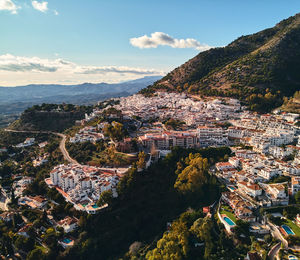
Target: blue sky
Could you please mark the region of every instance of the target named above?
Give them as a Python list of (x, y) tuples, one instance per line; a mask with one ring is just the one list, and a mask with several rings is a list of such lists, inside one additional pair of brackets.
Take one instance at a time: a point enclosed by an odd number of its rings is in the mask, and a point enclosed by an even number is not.
[[(250, 34), (274, 25), (281, 20), (295, 14), (300, 11), (300, 0), (290, 0), (246, 0), (242, 1), (228, 0), (213, 0), (209, 1), (195, 0), (159, 0), (62, 0), (34, 1), (28, 0), (0, 0), (0, 85), (17, 85), (31, 83), (63, 83), (67, 84), (85, 82), (99, 82), (104, 81), (113, 82), (136, 78), (146, 75), (168, 72), (194, 56), (200, 51), (216, 46), (224, 46), (240, 36)], [(151, 37), (156, 31), (162, 34), (155, 34)], [(36, 65), (30, 69), (30, 64)], [(70, 64), (64, 66), (65, 62)]]

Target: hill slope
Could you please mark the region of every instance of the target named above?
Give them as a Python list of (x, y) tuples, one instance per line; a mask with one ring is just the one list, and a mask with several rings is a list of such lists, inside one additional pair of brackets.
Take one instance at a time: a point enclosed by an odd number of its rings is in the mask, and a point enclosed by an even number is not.
[(152, 93), (156, 90), (160, 89), (164, 89), (172, 91), (187, 91), (194, 94), (234, 96), (243, 99), (254, 93), (258, 93), (265, 94), (266, 89), (274, 94), (279, 91), (284, 95), (291, 96), (296, 90), (300, 90), (300, 13), (294, 16), (282, 21), (273, 27), (248, 36), (242, 36), (225, 47), (211, 49), (201, 53), (174, 70), (153, 85), (141, 91), (141, 93)]

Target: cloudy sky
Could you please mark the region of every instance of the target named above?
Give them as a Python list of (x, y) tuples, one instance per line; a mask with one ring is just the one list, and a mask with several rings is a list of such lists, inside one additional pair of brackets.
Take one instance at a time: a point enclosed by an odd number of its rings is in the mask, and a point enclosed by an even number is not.
[(0, 86), (12, 86), (36, 83), (55, 83), (70, 84), (86, 82), (118, 82), (153, 75), (162, 75), (199, 53), (213, 47), (224, 46), (241, 35), (250, 34), (271, 26), (283, 19), (300, 12), (300, 0), (285, 0), (244, 0), (216, 0), (210, 1), (204, 0), (100, 0), (50, 0), (46, 1), (36, 0), (0, 0)]

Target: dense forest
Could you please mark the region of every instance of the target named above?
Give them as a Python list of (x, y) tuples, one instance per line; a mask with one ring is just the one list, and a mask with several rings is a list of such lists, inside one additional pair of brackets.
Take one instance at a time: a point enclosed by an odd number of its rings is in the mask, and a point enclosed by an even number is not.
[(190, 208), (198, 210), (205, 206), (210, 205), (220, 197), (220, 188), (215, 177), (208, 173), (208, 168), (211, 163), (216, 161), (223, 160), (224, 156), (231, 153), (230, 148), (212, 148), (197, 150), (175, 148), (166, 158), (155, 163), (148, 169), (138, 172), (136, 166), (133, 166), (129, 172), (121, 180), (118, 185), (118, 189), (119, 197), (113, 200), (110, 206), (106, 211), (94, 216), (89, 216), (85, 219), (80, 236), (80, 241), (62, 255), (63, 259), (93, 259), (96, 254), (98, 259), (114, 259), (123, 255), (128, 249), (130, 245), (136, 241), (140, 241), (151, 244), (166, 228), (167, 223), (172, 221), (185, 211)]

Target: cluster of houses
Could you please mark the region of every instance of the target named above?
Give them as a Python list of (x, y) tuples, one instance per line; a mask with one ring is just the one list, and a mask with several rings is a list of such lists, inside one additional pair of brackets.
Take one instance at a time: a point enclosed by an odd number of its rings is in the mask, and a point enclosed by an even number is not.
[[(229, 119), (239, 118), (242, 108), (239, 100), (226, 98), (220, 99), (216, 99), (198, 100), (183, 93), (175, 93), (157, 92), (154, 97), (148, 98), (140, 94), (136, 94), (128, 97), (116, 98), (114, 100), (116, 104), (113, 107), (118, 111), (122, 111), (122, 113), (113, 113), (109, 115), (109, 119), (119, 119), (124, 120), (132, 118), (134, 116), (142, 118), (144, 120), (148, 120), (153, 118), (166, 119), (171, 118), (183, 121), (189, 126), (205, 125), (205, 124), (217, 122), (223, 122)], [(109, 106), (104, 109), (95, 108), (92, 113), (88, 115), (86, 114), (84, 119), (77, 123), (82, 125), (96, 118), (103, 113), (104, 110), (111, 107)]]
[(34, 145), (35, 141), (35, 138), (26, 138), (24, 142), (16, 145), (15, 147), (19, 148), (28, 147)]
[[(216, 163), (216, 175), (224, 181), (229, 191), (223, 193), (222, 198), (223, 202), (229, 205), (236, 217), (245, 220), (252, 222), (256, 221), (254, 210), (261, 206), (266, 207), (281, 205), (288, 205), (290, 195), (295, 195), (300, 189), (300, 165), (299, 160), (300, 156), (299, 141), (297, 146), (290, 145), (282, 146), (279, 143), (270, 145), (268, 152), (247, 149), (243, 149), (239, 147), (231, 147), (234, 156), (229, 158), (228, 162), (222, 162)], [(272, 183), (272, 179), (280, 176), (285, 176), (290, 177), (290, 181), (279, 183)], [(291, 155), (293, 155), (287, 160), (283, 160)], [(294, 141), (294, 137), (290, 141)], [(228, 224), (226, 225), (230, 228)]]
[(241, 108), (240, 101), (233, 99), (227, 99), (226, 103), (218, 99), (198, 100), (189, 97), (183, 93), (175, 93), (157, 92), (154, 97), (150, 98), (144, 97), (143, 95), (137, 94), (127, 97), (119, 98), (119, 104), (114, 106), (115, 108), (122, 111), (123, 115), (128, 116), (139, 116), (144, 119), (157, 118), (163, 119), (168, 118), (177, 119), (183, 121), (188, 125), (195, 125), (208, 123), (210, 119), (219, 121), (226, 120), (229, 118), (235, 118)]
[(297, 136), (298, 128), (294, 125), (294, 121), (290, 122), (285, 119), (287, 114), (281, 114), (277, 115), (273, 114), (268, 114), (260, 115), (252, 113), (246, 111), (241, 114), (239, 119), (230, 120), (230, 122), (233, 126), (228, 128), (228, 136), (231, 141), (238, 143), (243, 143), (247, 144), (252, 145), (254, 150), (260, 153), (266, 154), (274, 152), (274, 147), (289, 144), (293, 142)]
[(37, 167), (42, 165), (48, 162), (49, 154), (47, 153), (44, 154), (39, 156), (32, 161), (34, 162), (32, 162), (34, 167)]
[(96, 204), (102, 192), (109, 190), (113, 191), (113, 196), (117, 196), (116, 190), (116, 186), (119, 180), (124, 175), (118, 170), (101, 169), (97, 167), (75, 164), (63, 165), (63, 164), (55, 167), (50, 173), (50, 177), (45, 180), (49, 187), (55, 187), (64, 197), (67, 201), (73, 204), (76, 209), (86, 211), (89, 213), (96, 213), (100, 209)]
[(254, 216), (253, 211), (255, 209), (255, 205), (244, 199), (239, 195), (236, 193), (228, 191), (229, 192), (223, 192), (222, 195), (222, 200), (230, 206), (237, 218), (247, 221), (256, 221), (256, 217)]
[(47, 203), (47, 199), (41, 196), (23, 196), (18, 199), (18, 204), (23, 206), (27, 206), (33, 209), (40, 209), (44, 208), (44, 207)]
[(88, 142), (95, 143), (102, 139), (104, 139), (104, 135), (103, 134), (98, 132), (98, 128), (96, 127), (88, 126), (83, 128), (79, 131), (79, 132), (75, 134), (75, 136), (70, 138), (70, 143), (79, 143)]
[[(261, 206), (282, 205), (288, 205), (289, 194), (295, 194), (298, 190), (298, 178), (296, 175), (300, 174), (300, 165), (294, 166), (291, 162), (289, 168), (286, 164), (286, 162), (278, 160), (277, 161), (272, 158), (255, 152), (251, 150), (233, 149), (235, 153), (235, 157), (230, 157), (228, 162), (221, 162), (216, 164), (216, 168), (218, 171), (218, 176), (222, 178), (230, 186), (236, 186), (238, 191), (255, 199)], [(292, 180), (290, 186), (288, 187), (287, 183), (281, 184), (266, 184), (273, 178), (281, 175), (290, 176)]]
[(15, 197), (20, 197), (22, 196), (24, 191), (31, 182), (32, 184), (33, 178), (31, 177), (25, 176), (19, 179), (14, 181), (12, 188), (13, 188)]

